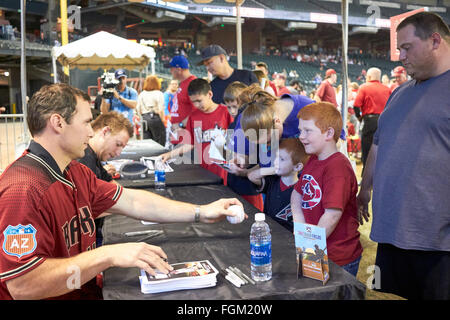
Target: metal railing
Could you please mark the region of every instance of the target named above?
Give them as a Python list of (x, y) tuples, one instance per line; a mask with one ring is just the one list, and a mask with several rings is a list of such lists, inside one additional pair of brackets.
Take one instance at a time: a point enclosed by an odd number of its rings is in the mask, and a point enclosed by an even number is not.
[(6, 167), (22, 154), (29, 144), (30, 136), (28, 132), (25, 133), (24, 120), (24, 114), (8, 114), (6, 115), (0, 115), (0, 175), (6, 168)]

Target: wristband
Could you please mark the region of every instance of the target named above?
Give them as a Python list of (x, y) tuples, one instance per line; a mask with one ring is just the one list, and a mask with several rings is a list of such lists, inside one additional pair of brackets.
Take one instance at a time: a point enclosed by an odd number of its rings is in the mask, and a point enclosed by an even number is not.
[(196, 223), (200, 222), (200, 207), (198, 206), (196, 207), (195, 208), (195, 217), (194, 222)]

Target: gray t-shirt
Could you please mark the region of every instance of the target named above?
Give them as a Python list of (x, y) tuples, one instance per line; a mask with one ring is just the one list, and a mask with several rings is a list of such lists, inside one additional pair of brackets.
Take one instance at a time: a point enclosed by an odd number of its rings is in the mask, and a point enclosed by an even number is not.
[(429, 250), (450, 251), (450, 70), (438, 76), (419, 83), (413, 80), (404, 84), (392, 93), (382, 114), (379, 119), (378, 129), (374, 137), (374, 144), (378, 145), (373, 187), (373, 222), (370, 236), (372, 240), (381, 243), (389, 243), (403, 249), (416, 250)]

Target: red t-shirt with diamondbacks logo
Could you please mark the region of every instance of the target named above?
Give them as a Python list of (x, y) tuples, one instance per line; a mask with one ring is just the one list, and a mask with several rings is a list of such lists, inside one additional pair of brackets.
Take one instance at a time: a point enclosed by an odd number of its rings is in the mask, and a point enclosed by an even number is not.
[(174, 97), (172, 106), (170, 111), (171, 123), (180, 123), (196, 109), (193, 105), (189, 97), (188, 92), (188, 86), (192, 80), (196, 79), (196, 76), (193, 75), (179, 83), (179, 87)]
[[(19, 159), (12, 163), (0, 177), (0, 242), (1, 246), (0, 255), (0, 299), (8, 299), (12, 298), (6, 286), (6, 281), (19, 277), (32, 270), (49, 258), (68, 258), (96, 247), (96, 232), (94, 219), (111, 207), (117, 202), (122, 193), (122, 187), (118, 185), (97, 179), (90, 169), (76, 161), (72, 161), (62, 173), (54, 160), (48, 152), (38, 144), (32, 141), (29, 148)], [(65, 295), (55, 298), (70, 299), (78, 299), (92, 296), (88, 289), (92, 284), (92, 280), (83, 286)]]
[(219, 161), (221, 159), (212, 159), (209, 155), (209, 151), (212, 140), (212, 138), (218, 130), (226, 137), (226, 131), (233, 120), (228, 111), (226, 106), (219, 104), (213, 112), (206, 113), (198, 109), (195, 109), (190, 116), (186, 126), (186, 130), (189, 134), (187, 136), (188, 140), (181, 142), (194, 145), (194, 150), (197, 154), (195, 159), (201, 160), (201, 166), (206, 169), (214, 173), (222, 178), (226, 181), (227, 172), (225, 170), (213, 163), (213, 161)]
[(302, 197), (302, 211), (305, 218), (305, 222), (313, 225), (317, 225), (325, 210), (330, 208), (339, 209), (343, 211), (342, 215), (337, 225), (332, 233), (327, 237), (327, 250), (329, 258), (334, 262), (341, 266), (350, 263), (359, 257), (362, 253), (362, 247), (359, 239), (360, 235), (358, 231), (359, 224), (357, 218), (357, 206), (356, 197), (358, 185), (353, 169), (348, 159), (341, 152), (337, 152), (323, 160), (318, 160), (317, 155), (312, 155), (303, 170), (299, 180), (294, 188)]

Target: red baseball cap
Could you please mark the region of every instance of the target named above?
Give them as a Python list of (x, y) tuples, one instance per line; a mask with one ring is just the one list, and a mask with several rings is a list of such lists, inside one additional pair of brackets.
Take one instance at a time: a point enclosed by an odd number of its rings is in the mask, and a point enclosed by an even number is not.
[(402, 74), (406, 74), (406, 70), (405, 69), (403, 66), (398, 66), (392, 70), (394, 71), (392, 72), (393, 76), (398, 76)]
[(286, 79), (286, 76), (282, 73), (274, 73), (272, 76), (273, 79), (281, 78)]
[(331, 76), (332, 74), (336, 74), (336, 71), (333, 69), (329, 69), (325, 72), (327, 73), (325, 74), (327, 78)]

